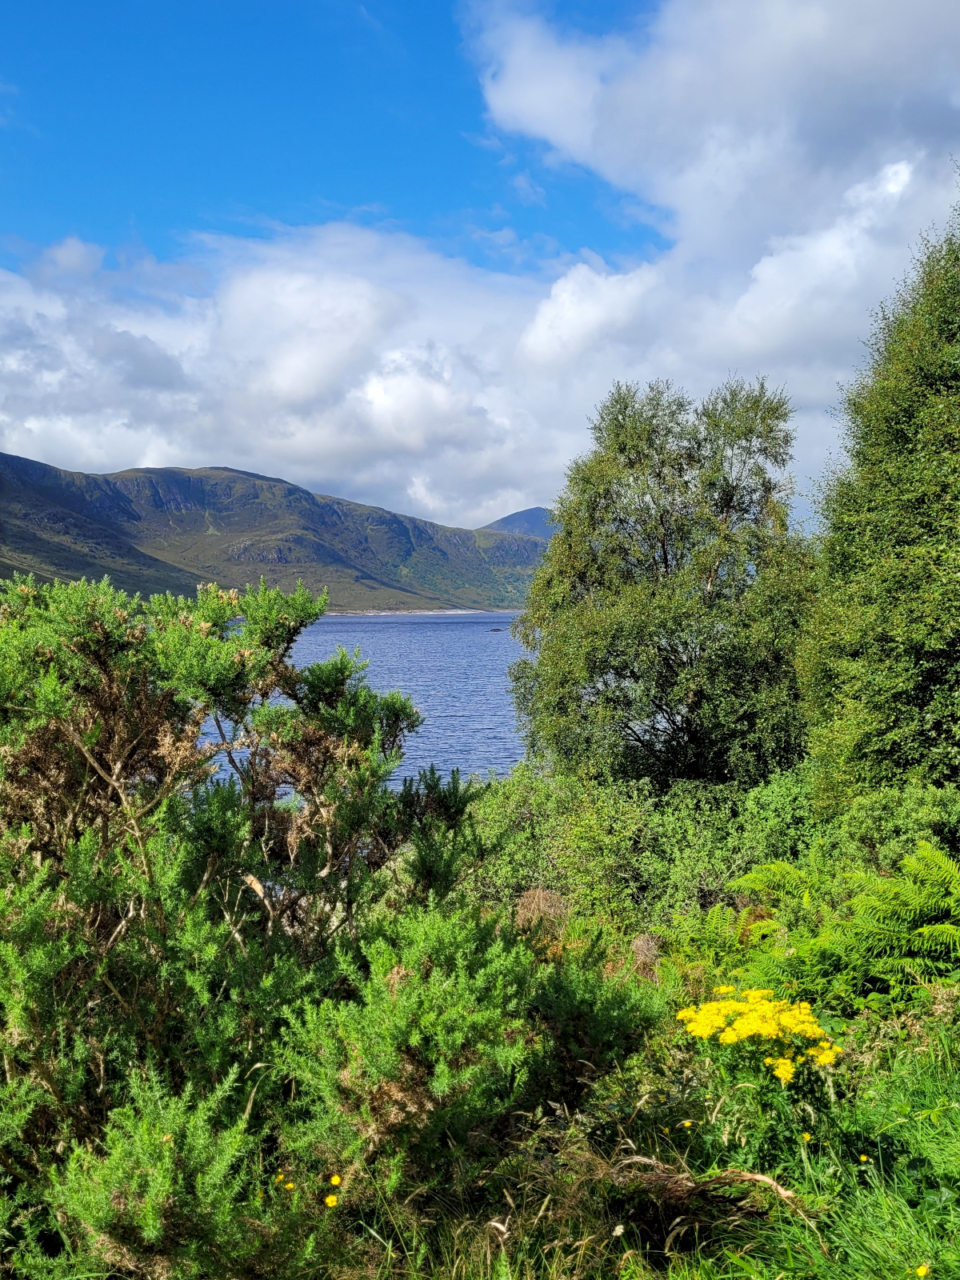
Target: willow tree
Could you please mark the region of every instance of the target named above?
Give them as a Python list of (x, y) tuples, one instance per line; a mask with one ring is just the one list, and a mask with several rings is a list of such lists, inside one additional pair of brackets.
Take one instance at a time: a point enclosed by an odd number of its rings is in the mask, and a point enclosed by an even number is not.
[(956, 781), (960, 764), (960, 308), (960, 214), (956, 214), (942, 238), (924, 243), (911, 276), (877, 317), (866, 363), (843, 398), (848, 463), (824, 485), (824, 588), (803, 649), (802, 674), (813, 727), (811, 743), (824, 796), (837, 802), (857, 791), (893, 783), (909, 775), (935, 783)]
[(793, 661), (797, 632), (809, 595), (809, 555), (802, 541), (788, 529), (790, 407), (786, 396), (760, 379), (751, 385), (732, 379), (697, 404), (666, 382), (615, 385), (592, 422), (594, 450), (573, 464), (552, 515), (557, 529), (515, 631), (532, 655), (513, 666), (514, 690), (531, 749), (559, 766), (648, 779), (661, 789), (682, 778), (752, 785), (799, 758), (803, 733)]

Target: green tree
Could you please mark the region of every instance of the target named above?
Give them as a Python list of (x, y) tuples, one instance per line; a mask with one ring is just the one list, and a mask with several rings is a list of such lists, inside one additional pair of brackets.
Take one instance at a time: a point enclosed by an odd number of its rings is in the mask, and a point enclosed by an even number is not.
[(960, 397), (960, 213), (939, 240), (924, 242), (912, 275), (876, 319), (868, 362), (847, 390), (843, 401), (848, 465), (828, 480), (822, 496), (824, 585), (802, 649), (801, 671), (812, 728), (811, 749), (818, 768), (820, 798), (835, 804), (870, 788), (897, 784), (908, 776), (937, 784), (955, 781), (960, 763)]
[(666, 383), (615, 385), (592, 423), (594, 450), (573, 465), (552, 517), (558, 527), (515, 630), (532, 655), (513, 667), (515, 694), (531, 748), (563, 768), (581, 768), (629, 778), (648, 777), (663, 790), (679, 778), (753, 785), (797, 760), (802, 748), (803, 730), (793, 665), (795, 639), (810, 593), (810, 557), (803, 541), (787, 529), (789, 482), (783, 476), (792, 440), (788, 399), (759, 380), (753, 385), (731, 379), (697, 405)]

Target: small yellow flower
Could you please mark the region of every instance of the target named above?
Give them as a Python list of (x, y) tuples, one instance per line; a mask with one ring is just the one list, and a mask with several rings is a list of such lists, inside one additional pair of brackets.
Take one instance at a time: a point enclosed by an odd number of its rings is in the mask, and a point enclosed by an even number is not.
[(162, 1141), (164, 1144), (169, 1143), (172, 1139), (173, 1135), (168, 1134), (163, 1137)]
[(806, 1131), (801, 1134), (802, 1139), (805, 1143), (809, 1143), (812, 1139), (812, 1135)]
[(330, 1179), (330, 1184), (334, 1186), (339, 1186), (342, 1180), (340, 1176), (335, 1174)]
[(331, 1194), (325, 1197), (325, 1203), (327, 1207), (332, 1208), (336, 1206), (338, 1202), (338, 1196)]
[(869, 1161), (869, 1157), (862, 1153), (859, 1157), (860, 1163), (866, 1163)]
[(285, 1176), (283, 1173), (280, 1173), (276, 1177), (274, 1182), (279, 1183), (283, 1181)]
[(919, 1277), (924, 1277), (928, 1275), (931, 1269), (926, 1265), (922, 1265), (916, 1268), (916, 1275)]
[(693, 1122), (688, 1120), (683, 1122), (683, 1127), (688, 1129), (693, 1126), (692, 1125)]
[(260, 1191), (259, 1191), (257, 1196), (258, 1200), (263, 1199), (264, 1194), (262, 1190)]
[(293, 1190), (295, 1188), (295, 1184), (292, 1182), (288, 1182), (284, 1184), (285, 1189), (289, 1191)]

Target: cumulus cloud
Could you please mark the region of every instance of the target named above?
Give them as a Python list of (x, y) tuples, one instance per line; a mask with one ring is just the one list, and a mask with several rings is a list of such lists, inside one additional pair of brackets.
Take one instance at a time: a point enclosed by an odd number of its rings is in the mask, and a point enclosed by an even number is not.
[[(312, 487), (451, 521), (482, 522), (522, 503), (531, 486), (548, 497), (557, 486), (557, 458), (544, 453), (540, 397), (514, 369), (514, 348), (545, 287), (518, 276), (484, 271), (444, 256), (408, 237), (333, 223), (316, 229), (278, 231), (270, 240), (210, 239), (200, 242), (187, 264), (162, 265), (147, 259), (120, 269), (104, 267), (101, 249), (72, 240), (49, 248), (26, 274), (0, 273), (0, 448), (71, 468), (101, 470), (137, 465), (227, 465), (284, 476)], [(569, 457), (571, 440), (559, 446)]]
[(490, 2), (473, 9), (473, 39), (491, 123), (545, 145), (547, 163), (583, 166), (622, 191), (671, 242), (643, 275), (636, 268), (604, 273), (578, 265), (557, 281), (523, 340), (530, 352), (582, 348), (591, 333), (616, 349), (626, 376), (670, 375), (701, 391), (728, 371), (765, 372), (786, 383), (800, 409), (800, 469), (815, 469), (834, 430), (824, 412), (860, 357), (870, 312), (904, 273), (921, 230), (944, 218), (957, 190), (951, 157), (960, 139), (960, 9), (946, 0), (921, 0), (907, 8), (893, 0), (663, 0), (655, 12), (629, 29), (594, 37), (561, 28), (527, 6)]
[(671, 377), (699, 395), (732, 372), (785, 384), (798, 408), (800, 472), (815, 471), (835, 431), (826, 411), (860, 357), (871, 310), (903, 274), (920, 229), (944, 218), (956, 191), (951, 161), (960, 125), (960, 8), (936, 0), (744, 0), (668, 0), (636, 26), (599, 37), (560, 27), (528, 6), (485, 0), (473, 9), (469, 33), (493, 129), (539, 146), (545, 171), (530, 164), (514, 181), (517, 196), (533, 204), (547, 199), (546, 169), (571, 164), (614, 186), (630, 209), (655, 222), (668, 247), (645, 260), (606, 262), (587, 249), (557, 265), (533, 262), (508, 225), (498, 233), (508, 272), (474, 267), (408, 235), (338, 223), (276, 231), (264, 238), (199, 238), (178, 262), (133, 261), (111, 266), (102, 248), (71, 238), (48, 248), (21, 272), (0, 272), (0, 448), (68, 467), (100, 471), (135, 465), (228, 465), (287, 477), (313, 488), (469, 526), (553, 497), (571, 457), (586, 448), (585, 419), (615, 378)]

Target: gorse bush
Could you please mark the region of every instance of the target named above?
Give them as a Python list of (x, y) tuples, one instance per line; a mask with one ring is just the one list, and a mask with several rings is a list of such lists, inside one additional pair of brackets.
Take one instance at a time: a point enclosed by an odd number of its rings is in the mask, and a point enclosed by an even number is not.
[(477, 787), (429, 771), (393, 790), (386, 785), (418, 713), (400, 694), (376, 694), (364, 683), (362, 662), (343, 653), (301, 670), (290, 659), (296, 638), (324, 607), (304, 592), (200, 590), (196, 601), (128, 598), (105, 583), (43, 586), (24, 580), (5, 585), (0, 623), (0, 870), (0, 998), (4, 1073), (0, 1086), (0, 1160), (6, 1177), (7, 1266), (20, 1275), (280, 1276), (328, 1266), (342, 1245), (344, 1209), (407, 1195), (411, 1185), (470, 1188), (515, 1127), (518, 1112), (538, 1106), (544, 1092), (575, 1106), (588, 1073), (635, 1048), (650, 1020), (636, 984), (604, 972), (608, 949), (599, 939), (555, 950), (472, 901), (469, 891), (487, 852), (469, 813)]

